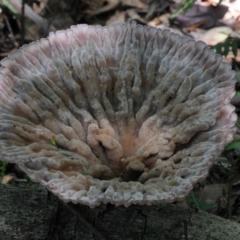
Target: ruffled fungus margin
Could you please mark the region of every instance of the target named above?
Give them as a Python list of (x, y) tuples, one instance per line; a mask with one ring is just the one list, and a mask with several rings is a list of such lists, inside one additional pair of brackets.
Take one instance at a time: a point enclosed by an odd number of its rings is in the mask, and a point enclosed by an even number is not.
[(80, 203), (95, 207), (103, 203), (128, 206), (132, 204), (151, 204), (177, 201), (185, 198), (195, 183), (205, 178), (209, 169), (228, 143), (232, 140), (235, 128), (236, 115), (230, 101), (234, 94), (235, 75), (228, 64), (222, 62), (221, 57), (217, 55), (202, 42), (196, 42), (188, 38), (181, 37), (166, 30), (144, 27), (132, 22), (125, 24), (119, 24), (106, 27), (81, 25), (73, 26), (68, 30), (51, 33), (48, 38), (24, 46), (1, 61), (0, 80), (0, 158), (10, 162), (15, 162), (34, 182), (39, 182), (65, 202)]

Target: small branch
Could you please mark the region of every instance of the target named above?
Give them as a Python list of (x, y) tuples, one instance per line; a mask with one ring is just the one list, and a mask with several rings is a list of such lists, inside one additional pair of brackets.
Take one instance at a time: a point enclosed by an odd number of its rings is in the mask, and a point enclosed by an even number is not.
[(7, 19), (6, 15), (4, 15), (4, 20), (6, 24), (7, 28), (9, 32), (9, 38), (10, 38), (12, 43), (14, 47), (18, 47), (18, 44), (15, 38), (14, 34), (12, 30), (11, 25), (9, 22), (8, 17)]
[(22, 4), (21, 15), (21, 44), (22, 46), (25, 42), (25, 0), (22, 0)]

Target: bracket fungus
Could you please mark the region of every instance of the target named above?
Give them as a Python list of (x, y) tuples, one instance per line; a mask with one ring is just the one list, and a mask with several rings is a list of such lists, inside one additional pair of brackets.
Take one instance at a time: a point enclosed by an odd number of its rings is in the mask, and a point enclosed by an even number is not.
[(204, 44), (172, 33), (168, 30), (163, 30), (141, 26), (132, 22), (104, 27), (83, 25), (72, 26), (71, 29), (50, 34), (48, 38), (24, 46), (1, 61), (0, 78), (0, 158), (10, 162), (15, 162), (34, 181), (40, 183), (64, 201), (84, 204), (95, 207), (102, 203), (128, 206), (132, 204), (152, 204), (184, 200), (194, 184), (206, 178), (209, 169), (228, 143), (232, 140), (235, 129), (236, 115), (230, 101), (234, 94), (235, 75), (228, 64), (222, 62), (221, 58)]

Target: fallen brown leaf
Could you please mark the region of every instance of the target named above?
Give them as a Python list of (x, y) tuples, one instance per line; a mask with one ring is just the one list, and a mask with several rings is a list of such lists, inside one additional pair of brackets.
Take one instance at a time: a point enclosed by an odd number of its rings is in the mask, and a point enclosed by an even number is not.
[(87, 13), (91, 15), (95, 15), (103, 13), (116, 9), (121, 2), (120, 0), (108, 0), (107, 2), (106, 0), (107, 4), (95, 10), (88, 10)]
[(130, 6), (136, 8), (143, 9), (147, 9), (148, 7), (148, 5), (144, 3), (139, 0), (121, 0), (121, 3), (127, 6)]
[(2, 184), (7, 184), (16, 178), (16, 175), (13, 173), (8, 173), (10, 174), (6, 174), (2, 179), (2, 183), (1, 181)]
[(230, 35), (233, 31), (231, 28), (224, 26), (220, 26), (222, 27), (216, 27), (209, 30), (205, 33), (198, 39), (196, 40), (200, 40), (204, 42), (208, 45), (213, 46), (221, 42), (224, 42)]
[(125, 22), (125, 18), (126, 12), (124, 11), (116, 11), (116, 13), (111, 16), (106, 22), (106, 25), (114, 24), (119, 23), (123, 23)]

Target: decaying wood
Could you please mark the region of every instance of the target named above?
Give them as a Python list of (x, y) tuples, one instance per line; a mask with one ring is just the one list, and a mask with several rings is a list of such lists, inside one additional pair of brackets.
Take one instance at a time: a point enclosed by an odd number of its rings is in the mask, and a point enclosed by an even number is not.
[[(156, 206), (133, 206), (128, 208), (106, 205), (93, 209), (86, 206), (70, 204), (66, 206), (59, 201), (42, 187), (36, 184), (29, 185), (21, 183), (17, 185), (0, 185), (0, 239), (7, 240), (53, 240), (57, 239), (62, 240), (91, 240), (95, 239), (118, 240), (139, 239), (154, 240), (158, 239), (163, 240), (219, 240), (240, 239), (240, 225), (238, 224), (204, 212), (198, 212), (192, 209), (188, 209), (180, 207), (175, 204), (164, 204)], [(71, 214), (75, 211), (75, 215)]]

